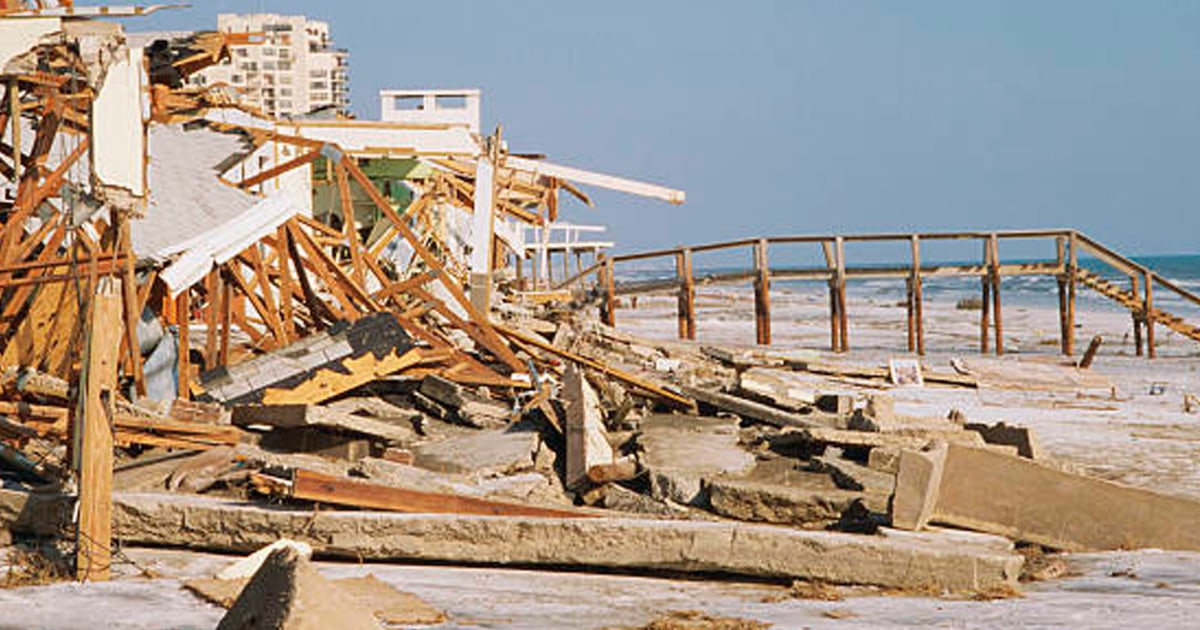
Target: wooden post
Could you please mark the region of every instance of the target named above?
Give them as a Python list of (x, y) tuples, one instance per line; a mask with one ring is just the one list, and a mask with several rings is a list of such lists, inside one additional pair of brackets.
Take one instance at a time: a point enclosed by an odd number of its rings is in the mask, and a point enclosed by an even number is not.
[(980, 325), (980, 354), (987, 354), (989, 351), (989, 323), (991, 303), (990, 259), (990, 249), (987, 241), (984, 241), (983, 252), (983, 260), (984, 270), (981, 276), (982, 291)]
[(224, 268), (219, 268), (218, 275), (221, 279), (220, 284), (221, 290), (220, 333), (218, 356), (218, 365), (224, 366), (228, 364), (231, 327), (231, 317), (233, 296), (232, 289), (233, 283), (224, 277)]
[(754, 287), (755, 297), (756, 342), (760, 345), (770, 345), (771, 339), (770, 304), (769, 288), (770, 288), (768, 255), (767, 248), (768, 243), (766, 238), (760, 238), (754, 246), (754, 262), (756, 274)]
[(279, 282), (281, 317), (284, 331), (287, 337), (287, 342), (294, 340), (297, 336), (293, 306), (293, 277), (290, 269), (291, 259), (289, 255), (290, 232), (285, 225), (281, 225), (277, 230), (276, 258), (280, 273)]
[(679, 335), (681, 339), (694, 340), (696, 336), (695, 321), (695, 290), (692, 260), (692, 250), (685, 248), (676, 253), (677, 277), (680, 283), (677, 310)]
[(915, 352), (915, 317), (914, 290), (913, 279), (911, 275), (906, 280), (906, 320), (907, 342), (907, 351), (911, 353)]
[(186, 400), (190, 398), (190, 289), (184, 289), (176, 299), (176, 304), (178, 340), (178, 361), (177, 365), (178, 375), (178, 398)]
[(923, 317), (923, 283), (921, 271), (920, 240), (919, 235), (913, 235), (911, 241), (913, 267), (912, 280), (913, 304), (916, 338), (916, 347), (918, 355), (924, 356), (925, 352)]
[(1057, 266), (1064, 271), (1056, 275), (1058, 294), (1058, 302), (1060, 333), (1060, 346), (1062, 354), (1067, 356), (1071, 354), (1068, 341), (1069, 333), (1067, 295), (1066, 252), (1066, 242), (1064, 236), (1058, 236), (1056, 240)]
[(604, 263), (603, 282), (604, 300), (601, 312), (602, 322), (611, 327), (615, 327), (615, 308), (616, 302), (614, 272), (614, 265), (612, 257), (604, 257)]
[(996, 356), (1004, 355), (1003, 328), (1003, 323), (1001, 303), (1001, 273), (998, 246), (998, 237), (994, 232), (989, 239), (989, 245), (991, 262), (989, 275), (992, 284), (993, 316)]
[(205, 362), (204, 369), (208, 370), (218, 366), (217, 358), (219, 335), (219, 315), (221, 307), (220, 302), (222, 291), (221, 285), (222, 281), (219, 271), (215, 269), (210, 271), (206, 279), (206, 301), (205, 320), (206, 326), (205, 349)]
[[(1133, 327), (1134, 342), (1137, 356), (1141, 357), (1144, 353), (1143, 344), (1142, 328), (1144, 316), (1142, 311), (1135, 310), (1131, 312), (1131, 316)], [(1130, 274), (1131, 290), (1131, 294), (1136, 299), (1139, 293), (1139, 281), (1136, 275)]]
[(113, 409), (117, 396), (117, 374), (123, 328), (121, 315), (122, 299), (115, 280), (105, 277), (98, 284), (91, 313), (83, 389), (84, 393), (82, 438), (79, 465), (79, 520), (77, 536), (76, 578), (82, 581), (108, 581), (111, 555), (113, 448)]
[(1147, 356), (1150, 360), (1156, 358), (1155, 333), (1154, 327), (1155, 321), (1155, 310), (1153, 304), (1153, 277), (1151, 272), (1146, 271), (1144, 277), (1144, 307), (1145, 311), (1144, 315), (1146, 331)]
[(1076, 233), (1072, 231), (1069, 236), (1069, 254), (1067, 272), (1067, 290), (1068, 288), (1066, 354), (1073, 357), (1075, 345), (1075, 315), (1077, 284), (1078, 258), (1078, 243)]
[(846, 272), (844, 248), (844, 237), (838, 236), (835, 240), (836, 259), (837, 295), (840, 338), (840, 352), (849, 352), (848, 331), (848, 312), (846, 300)]
[(829, 241), (822, 241), (821, 244), (827, 267), (830, 271), (830, 276), (827, 282), (829, 298), (831, 345), (831, 351), (835, 352), (839, 350), (841, 342), (840, 337), (840, 321), (836, 293), (836, 261), (832, 246)]

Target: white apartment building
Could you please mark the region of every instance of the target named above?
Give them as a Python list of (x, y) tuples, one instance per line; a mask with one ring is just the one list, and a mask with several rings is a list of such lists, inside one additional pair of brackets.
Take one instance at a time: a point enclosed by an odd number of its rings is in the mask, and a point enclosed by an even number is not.
[(229, 33), (262, 33), (262, 44), (232, 45), (230, 62), (205, 69), (190, 78), (189, 83), (200, 86), (228, 85), (246, 104), (254, 106), (275, 117), (299, 117), (324, 108), (331, 108), (340, 113), (349, 113), (348, 51), (334, 48), (327, 23), (308, 19), (303, 16), (286, 16), (275, 14), (219, 14), (218, 31)]

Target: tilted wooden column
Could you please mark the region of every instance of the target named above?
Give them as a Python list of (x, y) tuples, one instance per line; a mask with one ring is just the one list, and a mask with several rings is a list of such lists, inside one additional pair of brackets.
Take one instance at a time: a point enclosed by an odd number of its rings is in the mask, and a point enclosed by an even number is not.
[(117, 378), (121, 339), (124, 329), (121, 313), (122, 299), (117, 282), (111, 278), (104, 278), (99, 281), (94, 297), (89, 324), (86, 365), (82, 388), (84, 393), (82, 437), (79, 461), (79, 519), (77, 537), (76, 578), (82, 581), (105, 581), (109, 579), (111, 558), (113, 450), (113, 407), (117, 398)]
[(679, 335), (681, 339), (695, 340), (696, 334), (695, 309), (695, 288), (693, 272), (692, 251), (686, 248), (679, 251), (676, 255), (677, 277), (679, 281), (678, 306), (677, 308)]
[(769, 292), (770, 284), (767, 245), (767, 239), (762, 238), (754, 246), (754, 261), (756, 274), (754, 287), (755, 293), (755, 306), (756, 340), (759, 345), (770, 345), (771, 339), (770, 300)]
[(1153, 302), (1153, 277), (1151, 272), (1147, 271), (1144, 276), (1144, 306), (1145, 312), (1144, 316), (1146, 331), (1147, 356), (1150, 360), (1156, 358), (1155, 333), (1154, 327), (1155, 321), (1155, 316)]
[(991, 262), (989, 275), (992, 284), (993, 316), (996, 356), (1004, 355), (1003, 322), (1001, 302), (1001, 271), (998, 246), (998, 236), (993, 233), (989, 239), (989, 245)]
[(126, 360), (134, 381), (136, 393), (140, 396), (146, 396), (146, 386), (137, 331), (137, 324), (141, 316), (137, 292), (135, 268), (135, 256), (132, 249), (130, 218), (128, 210), (112, 210), (113, 218), (117, 223), (118, 241), (118, 252), (126, 258), (121, 268), (122, 278), (123, 313), (125, 322), (123, 344), (126, 350)]

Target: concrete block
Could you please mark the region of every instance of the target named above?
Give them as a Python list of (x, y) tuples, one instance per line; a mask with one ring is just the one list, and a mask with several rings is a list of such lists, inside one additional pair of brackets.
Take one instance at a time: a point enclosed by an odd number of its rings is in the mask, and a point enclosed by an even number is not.
[[(862, 492), (837, 489), (818, 489), (742, 480), (724, 479), (710, 480), (708, 489), (711, 509), (718, 514), (739, 520), (794, 525), (811, 529), (823, 529), (836, 522), (857, 503), (865, 502), (868, 497)], [(887, 496), (872, 501), (875, 511), (886, 512)]]
[(1024, 458), (983, 449), (950, 444), (942, 453), (902, 453), (894, 503), (893, 524), (908, 530), (932, 522), (997, 534), (1058, 549), (1074, 551), (1150, 548), (1190, 551), (1200, 551), (1200, 501), (1168, 495), (1068, 472)]
[(965, 425), (966, 429), (978, 432), (988, 444), (1003, 445), (1016, 447), (1018, 455), (1031, 459), (1040, 460), (1044, 458), (1039, 439), (1031, 428), (1008, 425), (1002, 421), (994, 425), (988, 425), (980, 423), (969, 423)]
[(933, 515), (944, 472), (946, 455), (948, 448), (947, 443), (938, 443), (928, 450), (922, 451), (905, 450), (900, 454), (895, 493), (893, 497), (891, 519), (894, 527), (910, 530), (919, 530), (928, 524)]

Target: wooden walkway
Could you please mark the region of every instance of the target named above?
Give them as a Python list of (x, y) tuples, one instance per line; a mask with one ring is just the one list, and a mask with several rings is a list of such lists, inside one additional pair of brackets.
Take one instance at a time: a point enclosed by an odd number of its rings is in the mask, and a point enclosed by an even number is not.
[[(748, 239), (605, 257), (555, 286), (559, 290), (590, 284), (600, 298), (601, 317), (608, 325), (614, 325), (616, 300), (620, 296), (659, 293), (677, 293), (679, 338), (694, 339), (696, 334), (695, 292), (698, 284), (752, 284), (755, 296), (756, 343), (766, 346), (771, 342), (770, 284), (775, 280), (820, 280), (828, 284), (831, 350), (843, 352), (850, 350), (846, 288), (848, 281), (885, 278), (902, 279), (906, 285), (908, 351), (925, 354), (923, 283), (930, 278), (977, 277), (981, 281), (980, 352), (1004, 354), (1001, 278), (1024, 276), (1053, 276), (1057, 282), (1062, 354), (1072, 356), (1075, 352), (1076, 295), (1082, 285), (1125, 307), (1131, 312), (1137, 355), (1155, 358), (1155, 325), (1162, 325), (1200, 343), (1200, 328), (1154, 305), (1154, 291), (1163, 289), (1194, 305), (1200, 306), (1200, 298), (1150, 269), (1122, 255), (1073, 229), (1024, 231), (866, 234), (830, 236), (791, 236)], [(901, 243), (910, 251), (910, 261), (896, 265), (851, 266), (846, 259), (845, 245), (853, 242)], [(930, 264), (922, 262), (922, 244), (933, 241), (978, 241), (983, 253), (979, 264)], [(748, 249), (754, 264), (742, 270), (695, 277), (693, 259), (697, 253)], [(616, 283), (617, 265), (654, 259), (674, 259), (675, 277), (662, 280)], [(820, 247), (824, 266), (796, 268), (772, 267), (767, 256), (773, 246), (805, 244)], [(1040, 240), (1054, 245), (1053, 254), (1037, 262), (1004, 263), (999, 256), (1001, 242)], [(1127, 289), (1079, 266), (1080, 256), (1094, 258), (1129, 280)]]

